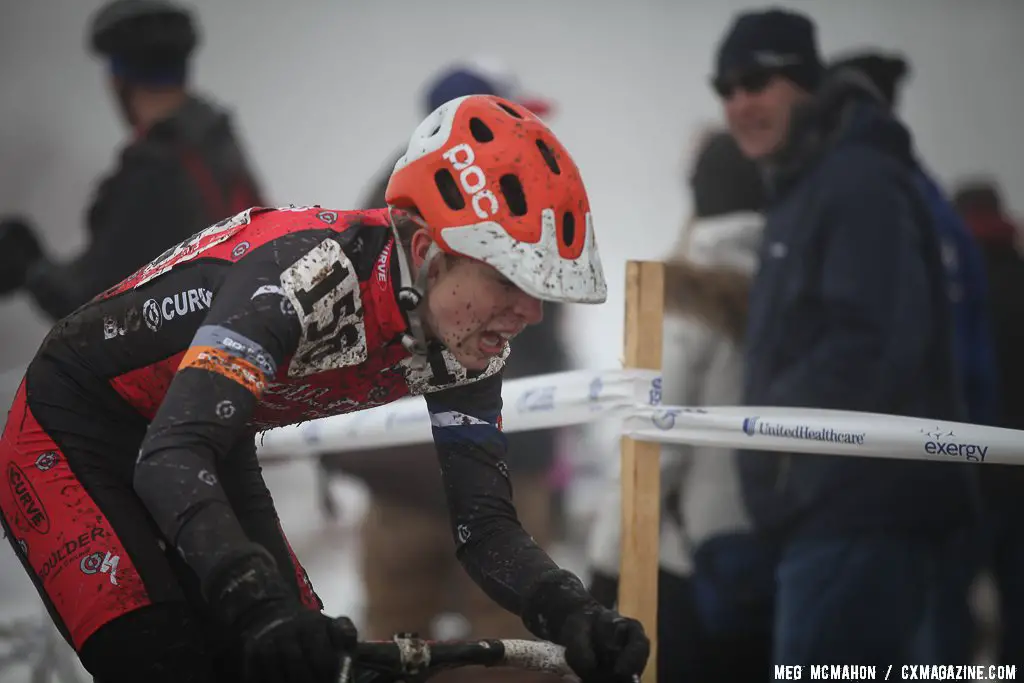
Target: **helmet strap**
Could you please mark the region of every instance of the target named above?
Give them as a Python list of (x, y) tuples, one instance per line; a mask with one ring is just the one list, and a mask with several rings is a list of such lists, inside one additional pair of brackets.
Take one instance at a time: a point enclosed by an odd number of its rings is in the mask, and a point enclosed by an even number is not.
[(408, 322), (408, 330), (402, 337), (403, 346), (412, 354), (413, 367), (421, 367), (426, 364), (428, 345), (420, 311), (420, 307), (426, 295), (430, 265), (435, 257), (442, 252), (435, 242), (431, 244), (424, 260), (413, 279), (411, 266), (397, 229), (392, 207), (388, 206), (388, 211), (399, 267), (400, 280), (397, 295), (399, 305), (405, 314)]

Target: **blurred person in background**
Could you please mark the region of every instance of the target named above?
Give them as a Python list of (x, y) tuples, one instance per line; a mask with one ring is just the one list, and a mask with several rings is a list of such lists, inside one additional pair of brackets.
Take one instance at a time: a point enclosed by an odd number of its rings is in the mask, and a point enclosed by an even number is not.
[[(658, 678), (661, 683), (691, 681), (770, 680), (774, 586), (774, 549), (754, 532), (741, 494), (736, 452), (712, 447), (664, 446), (662, 460), (663, 509), (658, 617)], [(763, 226), (764, 186), (757, 166), (744, 157), (727, 131), (708, 131), (699, 146), (689, 179), (694, 214), (666, 268), (666, 325), (663, 356), (663, 401), (668, 405), (699, 406), (737, 405), (741, 399), (743, 370), (742, 350), (750, 283), (756, 268)], [(610, 608), (616, 600), (621, 549), (621, 484), (611, 480), (590, 539), (591, 586), (594, 595)]]
[[(940, 185), (927, 171), (921, 161), (917, 160), (916, 179), (934, 216), (934, 224), (939, 231), (955, 325), (954, 344), (956, 362), (968, 421), (974, 424), (992, 425), (997, 415), (998, 398), (995, 360), (987, 298), (987, 288), (984, 264), (978, 244)], [(833, 72), (843, 70), (863, 74), (876, 89), (881, 100), (896, 116), (901, 93), (910, 72), (910, 66), (904, 56), (869, 50), (846, 54), (830, 62)]]
[[(940, 238), (954, 325), (953, 345), (961, 395), (969, 423), (994, 425), (998, 412), (997, 373), (989, 310), (985, 267), (978, 244), (941, 187), (918, 160), (915, 179), (932, 214)], [(933, 596), (936, 600), (920, 644), (922, 656), (948, 664), (973, 661), (977, 645), (977, 625), (969, 603), (971, 588), (984, 563), (985, 546), (984, 531), (980, 524), (966, 526), (949, 541), (946, 561), (940, 564), (942, 588)], [(910, 65), (902, 55), (873, 50), (861, 50), (842, 55), (831, 62), (832, 72), (845, 71), (847, 77), (862, 75), (896, 117), (902, 92), (910, 73)], [(982, 505), (980, 492), (976, 492), (978, 507)]]
[[(61, 319), (168, 248), (211, 224), (261, 202), (259, 192), (226, 113), (188, 89), (189, 60), (200, 38), (193, 17), (185, 7), (160, 0), (116, 0), (102, 7), (93, 17), (87, 38), (92, 51), (108, 62), (110, 90), (131, 137), (121, 153), (118, 167), (100, 184), (85, 219), (90, 244), (71, 261), (59, 262), (46, 254), (31, 219), (12, 215), (0, 220), (0, 296), (24, 290), (51, 320)], [(163, 305), (162, 314), (168, 319), (181, 312), (182, 303), (171, 300)], [(124, 330), (111, 329), (108, 334), (124, 334)]]
[[(996, 426), (1024, 430), (1024, 282), (1024, 258), (1021, 254), (1019, 229), (1005, 211), (998, 186), (988, 178), (963, 182), (954, 192), (955, 206), (978, 242), (985, 262), (1000, 389), (1000, 412), (995, 422)], [(986, 523), (989, 546), (988, 559), (997, 590), (1000, 627), (997, 661), (1002, 664), (1024, 665), (1024, 495), (1024, 468), (1004, 465), (985, 465), (979, 473), (987, 516)]]
[[(771, 8), (739, 14), (718, 47), (713, 82), (731, 131), (744, 154), (760, 164), (767, 180), (769, 196), (759, 269), (752, 284), (745, 348), (744, 404), (754, 406), (807, 407), (957, 420), (965, 417), (954, 367), (951, 308), (935, 220), (919, 188), (910, 135), (861, 78), (826, 77), (817, 46), (815, 26), (804, 14)], [(777, 540), (781, 553), (776, 571), (775, 664), (819, 663), (880, 665), (911, 660), (916, 636), (924, 626), (945, 544), (972, 517), (970, 470), (948, 455), (944, 463), (745, 451), (739, 455), (743, 493), (757, 529)], [(861, 445), (863, 434), (832, 429), (806, 438)], [(771, 419), (750, 415), (746, 430), (751, 437), (775, 431)], [(922, 456), (928, 443), (955, 443), (956, 435), (922, 433)]]
[[(363, 577), (366, 589), (366, 637), (388, 639), (395, 633), (410, 630), (427, 636), (434, 632), (437, 618), (451, 612), (464, 616), (471, 637), (529, 637), (520, 620), (489, 599), (465, 574), (454, 555), (445, 497), (432, 443), (365, 451), (343, 451), (320, 456), (321, 505), (329, 518), (337, 514), (330, 490), (331, 473), (343, 473), (364, 481), (372, 499), (361, 530)], [(552, 504), (555, 492), (553, 476), (563, 429), (506, 433), (512, 457), (508, 464), (521, 522), (541, 547), (549, 547), (554, 537)], [(495, 60), (479, 60), (443, 69), (427, 86), (423, 106), (426, 114), (448, 101), (470, 94), (492, 94), (516, 101), (540, 116), (550, 113), (550, 105), (542, 100), (522, 97), (514, 77)], [(506, 361), (504, 377), (510, 379), (567, 371), (570, 362), (561, 334), (565, 305), (545, 302), (543, 321), (525, 329), (517, 338), (516, 350)], [(483, 673), (469, 669), (445, 674), (444, 681), (465, 677), (474, 680), (550, 680), (546, 676), (521, 672)], [(393, 163), (375, 180), (363, 208), (385, 208), (384, 194)], [(551, 396), (539, 391), (532, 408), (542, 410)]]

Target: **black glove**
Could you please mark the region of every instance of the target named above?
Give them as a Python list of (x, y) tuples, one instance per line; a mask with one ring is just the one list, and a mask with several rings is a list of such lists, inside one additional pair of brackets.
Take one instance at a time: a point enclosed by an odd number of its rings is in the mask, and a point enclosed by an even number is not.
[(565, 621), (559, 639), (566, 649), (566, 661), (583, 683), (637, 683), (645, 667), (650, 653), (650, 643), (640, 622), (595, 604), (570, 615)]
[(540, 578), (524, 602), (523, 622), (537, 636), (565, 646), (567, 662), (583, 683), (635, 683), (643, 671), (650, 653), (650, 643), (640, 623), (602, 606), (589, 594), (576, 576), (564, 570), (552, 570)]
[(0, 295), (9, 294), (23, 287), (29, 270), (42, 256), (42, 250), (33, 228), (27, 220), (19, 217), (6, 217), (0, 221)]
[(241, 641), (243, 680), (247, 683), (337, 683), (345, 655), (355, 649), (357, 638), (356, 628), (348, 618), (332, 618), (303, 606), (293, 592), (288, 590), (270, 555), (261, 549), (255, 552), (251, 550), (226, 558), (211, 574), (206, 593), (215, 616)]

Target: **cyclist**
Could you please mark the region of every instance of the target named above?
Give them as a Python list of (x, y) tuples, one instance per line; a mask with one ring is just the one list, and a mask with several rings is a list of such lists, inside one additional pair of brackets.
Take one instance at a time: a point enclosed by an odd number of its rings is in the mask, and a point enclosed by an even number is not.
[(564, 645), (568, 662), (585, 681), (628, 680), (644, 668), (649, 646), (640, 623), (599, 606), (575, 575), (556, 566), (519, 525), (511, 499), (500, 419), (502, 366), (513, 336), (542, 317), (542, 300), (600, 304), (607, 296), (587, 195), (574, 160), (546, 126), (521, 106), (494, 96), (469, 96), (444, 103), (417, 127), (388, 184), (387, 209), (347, 213), (318, 207), (252, 208), (196, 234), (58, 323), (43, 342), (16, 395), (0, 445), (0, 460), (10, 485), (0, 488), (0, 509), (5, 530), (60, 629), (97, 681), (332, 681), (357, 634), (350, 620), (328, 618), (283, 535), (256, 458), (255, 435), (270, 428), (381, 405), (410, 394), (426, 397), (459, 555), (466, 570), (496, 602), (518, 615), (535, 636)]

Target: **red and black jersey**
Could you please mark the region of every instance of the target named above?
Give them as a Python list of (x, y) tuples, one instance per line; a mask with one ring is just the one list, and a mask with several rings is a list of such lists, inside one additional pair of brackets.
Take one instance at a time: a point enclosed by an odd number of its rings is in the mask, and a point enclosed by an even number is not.
[(247, 388), (256, 400), (248, 426), (260, 430), (386, 404), (409, 394), (419, 395), (465, 385), (499, 372), (503, 362), (497, 358), (484, 373), (467, 373), (448, 352), (438, 347), (427, 365), (419, 368), (400, 341), (407, 326), (396, 299), (391, 231), (385, 211), (341, 212), (315, 208), (251, 209), (219, 223), (176, 246), (103, 295), (79, 316), (74, 337), (92, 339), (85, 362), (146, 419), (154, 418), (180, 368), (197, 367), (221, 375)]
[[(272, 209), (253, 208), (218, 223), (174, 247), (61, 322), (50, 332), (27, 377), (27, 400), (58, 402), (68, 409), (64, 431), (102, 443), (120, 443), (110, 457), (123, 461), (129, 452), (134, 488), (160, 529), (202, 578), (226, 555), (246, 545), (246, 537), (213, 474), (239, 441), (265, 429), (381, 405), (411, 394), (425, 396), (451, 508), (453, 529), (465, 567), (498, 602), (517, 613), (528, 590), (542, 573), (557, 568), (517, 524), (504, 460), (506, 444), (500, 429), (502, 358), (495, 358), (483, 372), (469, 372), (440, 344), (432, 347), (425, 363), (415, 363), (401, 340), (407, 324), (396, 298), (398, 271), (387, 211), (344, 212), (314, 207)], [(99, 456), (97, 466), (125, 467)]]

